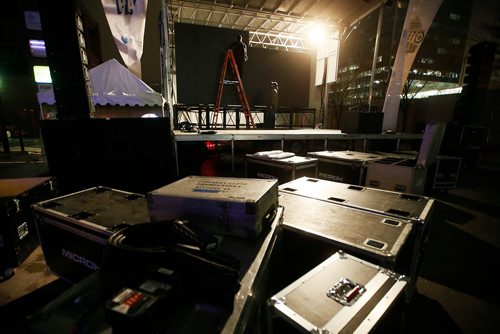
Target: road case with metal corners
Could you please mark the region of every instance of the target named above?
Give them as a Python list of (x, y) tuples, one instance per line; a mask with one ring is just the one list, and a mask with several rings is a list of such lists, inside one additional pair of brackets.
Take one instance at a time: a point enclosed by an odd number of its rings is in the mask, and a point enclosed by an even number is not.
[(316, 177), (317, 169), (317, 159), (310, 157), (294, 156), (281, 159), (274, 159), (252, 154), (247, 154), (245, 162), (245, 176), (252, 178), (259, 178), (278, 179), (279, 184), (282, 184), (298, 178), (306, 176), (311, 177)]
[(370, 162), (380, 160), (384, 158), (383, 154), (352, 151), (318, 151), (316, 152), (308, 152), (308, 156), (318, 159), (317, 165), (318, 163), (317, 177), (321, 179), (359, 185), (364, 185), (365, 181), (367, 166)]
[(412, 256), (408, 270), (405, 274), (410, 280), (409, 285), (413, 288), (420, 270), (423, 256), (425, 251), (429, 233), (429, 227), (431, 223), (435, 204), (434, 199), (426, 196), (398, 192), (368, 187), (312, 178), (302, 177), (279, 186), (279, 193), (288, 193), (316, 199), (383, 215), (390, 217), (410, 220), (413, 224), (412, 235), (409, 242), (412, 243)]
[(108, 238), (119, 229), (125, 226), (150, 222), (147, 203), (144, 195), (100, 186), (95, 187), (36, 203), (32, 205), (34, 211), (36, 224), (45, 261), (50, 270), (56, 275), (72, 283), (76, 283), (95, 271), (101, 266), (103, 252)]
[(274, 179), (265, 179), (207, 176), (189, 176), (147, 193), (147, 199), (150, 213), (151, 221), (157, 221), (173, 219), (185, 219), (195, 223), (211, 233), (225, 235), (230, 235), (248, 238), (255, 238), (262, 232), (263, 228), (268, 228), (278, 207), (278, 181)]
[(0, 276), (7, 278), (12, 276), (15, 272), (15, 268), (23, 263), (39, 244), (39, 239), (36, 230), (31, 204), (43, 200), (57, 196), (57, 183), (55, 179), (51, 177), (36, 177), (32, 178), (0, 179)]
[(391, 310), (400, 300), (406, 286), (406, 278), (391, 271), (380, 267), (344, 252), (339, 251), (286, 287), (270, 298), (268, 302), (268, 333), (289, 333), (297, 332), (308, 333), (367, 333), (379, 326)]

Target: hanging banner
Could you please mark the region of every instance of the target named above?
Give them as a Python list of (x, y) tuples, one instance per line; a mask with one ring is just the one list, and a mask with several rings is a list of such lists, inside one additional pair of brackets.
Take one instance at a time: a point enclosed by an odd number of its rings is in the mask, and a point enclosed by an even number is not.
[(397, 122), (400, 100), (400, 96), (416, 55), (441, 4), (443, 0), (410, 0), (398, 48), (389, 83), (384, 103), (383, 110), (384, 116), (382, 128), (383, 131), (397, 129)]
[(328, 61), (327, 62), (327, 66), (326, 83), (331, 83), (337, 81), (338, 67), (338, 63), (339, 51), (340, 41), (337, 37), (328, 39), (327, 54)]
[(330, 37), (323, 43), (318, 46), (317, 50), (316, 63), (315, 86), (320, 86), (324, 84), (326, 79), (326, 83), (331, 83), (337, 80), (338, 67), (338, 63), (340, 40), (336, 37)]
[(141, 79), (141, 59), (143, 51), (143, 42), (146, 18), (147, 0), (101, 0), (110, 29), (120, 54), (127, 68)]

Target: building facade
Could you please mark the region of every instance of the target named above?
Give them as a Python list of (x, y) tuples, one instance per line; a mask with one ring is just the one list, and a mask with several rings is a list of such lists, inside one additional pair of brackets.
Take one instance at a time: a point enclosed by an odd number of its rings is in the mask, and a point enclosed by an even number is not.
[[(381, 111), (390, 77), (392, 67), (396, 54), (409, 0), (387, 2), (383, 9), (378, 51), (375, 49), (380, 11), (376, 11), (362, 19), (347, 35), (342, 41), (339, 63), (339, 80), (342, 84), (341, 89), (345, 89), (344, 100), (344, 108), (366, 105), (370, 102), (370, 107), (374, 110)], [(461, 82), (464, 59), (466, 52), (467, 37), (472, 7), (472, 0), (453, 1), (449, 0), (444, 0), (435, 17), (425, 39), (418, 52), (408, 78), (409, 87), (409, 93), (413, 94), (424, 91), (449, 89), (459, 87)], [(373, 85), (370, 93), (372, 62), (375, 56), (376, 62)], [(330, 87), (330, 92), (334, 89), (339, 87)]]

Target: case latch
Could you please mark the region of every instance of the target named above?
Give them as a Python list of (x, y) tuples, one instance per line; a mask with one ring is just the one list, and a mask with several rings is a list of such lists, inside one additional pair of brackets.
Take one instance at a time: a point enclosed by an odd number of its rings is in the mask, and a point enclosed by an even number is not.
[(353, 305), (366, 290), (365, 287), (346, 278), (341, 278), (337, 283), (327, 291), (327, 296), (335, 300), (343, 305), (349, 306)]

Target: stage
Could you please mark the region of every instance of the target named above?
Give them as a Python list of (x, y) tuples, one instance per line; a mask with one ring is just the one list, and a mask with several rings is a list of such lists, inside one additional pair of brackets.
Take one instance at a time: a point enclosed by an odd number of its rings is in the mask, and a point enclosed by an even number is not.
[(423, 139), (423, 133), (365, 134), (348, 134), (336, 129), (308, 129), (252, 129), (238, 130), (234, 129), (230, 130), (224, 129), (202, 130), (194, 132), (186, 132), (178, 130), (173, 130), (173, 142), (175, 159), (177, 175), (180, 175), (178, 156), (178, 143), (184, 142), (225, 141), (229, 141), (231, 146), (232, 171), (234, 172), (234, 163), (235, 151), (234, 147), (235, 141), (280, 141), (282, 150), (284, 150), (285, 141), (290, 140), (317, 140), (324, 141), (324, 149), (327, 150), (329, 141), (362, 141), (362, 151), (366, 150), (366, 145), (368, 140), (396, 140), (396, 147), (399, 147), (402, 140), (419, 140)]

